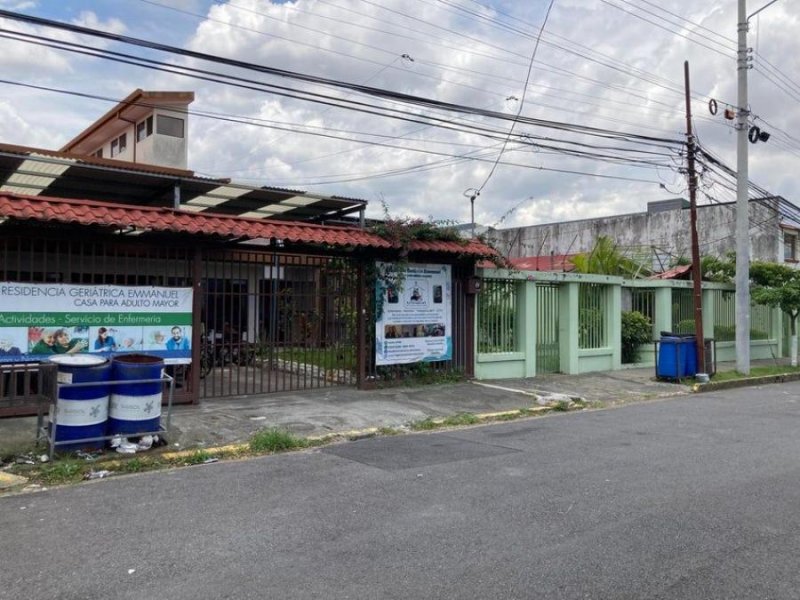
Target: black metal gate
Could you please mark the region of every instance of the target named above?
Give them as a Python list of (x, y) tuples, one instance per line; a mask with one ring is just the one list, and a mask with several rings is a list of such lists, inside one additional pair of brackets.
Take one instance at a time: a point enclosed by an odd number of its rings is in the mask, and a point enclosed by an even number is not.
[(356, 325), (357, 269), (351, 260), (342, 258), (276, 253), (220, 250), (206, 252), (202, 267), (202, 306), (200, 310), (201, 345), (199, 397), (225, 397), (356, 384)]

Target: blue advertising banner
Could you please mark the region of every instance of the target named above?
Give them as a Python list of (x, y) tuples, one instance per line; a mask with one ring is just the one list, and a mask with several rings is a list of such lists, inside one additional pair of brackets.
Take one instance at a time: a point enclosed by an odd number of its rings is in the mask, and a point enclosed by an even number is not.
[(191, 362), (192, 288), (172, 288), (166, 287), (54, 284), (0, 282), (0, 363), (45, 360), (54, 354), (100, 353), (108, 356), (126, 352), (143, 352), (164, 358), (166, 364), (187, 364)]

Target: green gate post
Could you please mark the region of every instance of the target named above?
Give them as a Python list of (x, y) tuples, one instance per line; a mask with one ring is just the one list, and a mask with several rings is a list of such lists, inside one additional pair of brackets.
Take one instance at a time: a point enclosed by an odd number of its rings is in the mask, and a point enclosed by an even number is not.
[(653, 324), (653, 340), (659, 340), (661, 331), (672, 331), (672, 288), (668, 286), (655, 288), (655, 316)]
[(578, 350), (579, 346), (579, 289), (580, 283), (576, 281), (563, 282), (559, 288), (560, 313), (559, 326), (560, 366), (562, 372), (568, 374), (579, 374)]
[(524, 354), (524, 377), (535, 377), (536, 372), (537, 316), (537, 298), (535, 281), (523, 281), (520, 289), (519, 314), (519, 324), (518, 328), (519, 340), (519, 348)]
[(612, 369), (617, 370), (621, 369), (621, 310), (622, 312), (621, 292), (622, 288), (621, 283), (614, 283), (606, 286), (607, 299), (606, 306), (606, 322), (608, 325), (606, 344), (611, 346), (612, 350)]
[[(705, 338), (714, 338), (714, 324), (716, 320), (714, 300), (714, 290), (705, 288), (702, 290), (703, 332)], [(706, 372), (710, 371), (708, 363), (706, 365)]]

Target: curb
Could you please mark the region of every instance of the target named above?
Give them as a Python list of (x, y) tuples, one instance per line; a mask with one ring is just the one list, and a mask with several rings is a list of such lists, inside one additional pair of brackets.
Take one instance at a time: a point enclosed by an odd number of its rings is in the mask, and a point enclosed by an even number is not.
[(711, 382), (704, 384), (695, 384), (692, 388), (693, 393), (701, 393), (717, 391), (769, 384), (782, 383), (796, 381), (800, 381), (800, 373), (785, 373), (781, 374), (756, 377), (749, 377), (741, 379), (719, 382)]

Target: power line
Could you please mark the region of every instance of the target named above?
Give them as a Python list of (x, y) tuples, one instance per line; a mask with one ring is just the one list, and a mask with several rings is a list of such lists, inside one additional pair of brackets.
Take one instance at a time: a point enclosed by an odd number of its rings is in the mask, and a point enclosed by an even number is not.
[[(625, 65), (623, 71), (638, 77), (654, 85), (658, 85), (677, 93), (682, 91), (670, 82), (662, 83), (656, 80), (656, 76), (634, 68), (629, 65)], [(510, 80), (509, 78), (500, 77), (494, 74), (451, 66), (431, 61), (427, 61), (423, 59), (416, 60), (421, 64), (434, 66), (441, 69), (455, 71), (462, 71), (479, 74), (484, 77), (488, 77), (497, 79)], [(314, 28), (310, 28), (304, 25), (292, 23), (289, 21), (283, 20), (266, 13), (243, 7), (234, 4), (229, 6), (238, 10), (245, 11), (249, 13), (256, 14), (271, 19), (276, 19), (283, 23), (287, 23), (317, 32), (323, 31)], [(370, 30), (376, 30), (371, 28), (325, 15), (321, 15), (307, 11), (295, 9), (296, 12), (303, 12), (318, 18), (329, 19)], [(205, 17), (196, 13), (164, 6), (151, 0), (140, 0), (146, 2), (172, 10), (175, 10), (201, 18)], [(625, 64), (603, 55), (599, 55), (604, 57), (604, 61), (596, 61), (600, 64), (614, 68), (618, 68), (613, 65), (614, 61), (618, 64)], [(542, 40), (542, 43), (550, 44), (565, 51), (570, 52), (589, 60), (595, 60), (581, 53), (573, 51), (558, 45)], [(467, 87), (485, 93), (485, 89), (469, 86), (462, 83), (454, 82), (450, 80), (442, 79), (444, 81), (463, 87)], [(243, 27), (217, 19), (216, 21), (221, 22), (229, 26), (242, 28)], [(419, 39), (414, 37), (395, 33), (390, 34), (410, 39)], [(248, 27), (243, 28), (250, 31), (254, 31), (263, 35), (267, 35), (262, 32)], [(534, 37), (521, 30), (513, 30), (528, 37)], [(595, 54), (599, 54), (587, 47), (577, 44), (575, 44)], [(337, 5), (331, 5), (340, 9), (355, 12), (344, 7)], [(408, 19), (413, 17), (399, 11), (394, 11), (398, 14), (406, 16)], [(421, 76), (432, 77), (422, 73), (414, 72), (412, 74)], [(352, 42), (349, 38), (345, 38), (341, 36), (333, 36), (339, 39), (345, 39)], [(457, 49), (462, 52), (466, 49), (462, 46)], [(491, 58), (499, 60), (499, 57), (494, 57), (487, 55), (483, 55)], [(454, 48), (453, 46), (439, 44), (445, 47)], [(429, 43), (429, 39), (423, 39), (422, 41)], [(377, 30), (386, 33), (390, 33), (383, 30)], [(353, 43), (359, 44), (361, 42), (353, 41)], [(649, 103), (654, 100), (648, 98)], [(365, 17), (362, 13), (356, 13)], [(446, 31), (453, 31), (448, 29), (445, 28)], [(609, 60), (613, 64), (608, 64)], [(322, 33), (328, 33), (326, 30)], [(320, 49), (326, 50), (324, 47)], [(509, 50), (502, 49), (507, 52)], [(660, 81), (668, 81), (663, 79)], [(539, 104), (543, 106), (548, 105)], [(567, 40), (562, 37), (561, 39)], [(471, 51), (469, 53), (475, 53)], [(549, 108), (555, 108), (551, 106)]]
[[(11, 19), (54, 28), (174, 54), (276, 76), (338, 88), (353, 90), (369, 96), (392, 100), (423, 107), (453, 112), (477, 115), (502, 120), (512, 120), (534, 126), (546, 127), (615, 139), (623, 139), (636, 143), (659, 144), (673, 145), (677, 140), (630, 133), (624, 133), (592, 127), (525, 117), (514, 117), (504, 113), (483, 110), (472, 107), (361, 85), (301, 73), (183, 49), (159, 43), (101, 31), (86, 27), (0, 10), (0, 15)], [(271, 89), (287, 89), (273, 84), (259, 83), (258, 85)], [(320, 95), (305, 91), (289, 90), (294, 93), (301, 93), (312, 97)], [(220, 77), (236, 79), (228, 75), (216, 74)], [(31, 35), (18, 32), (10, 32), (22, 36)], [(108, 51), (96, 49), (97, 54)], [(352, 101), (339, 100), (351, 105)], [(189, 67), (179, 67), (191, 71)], [(362, 103), (364, 107), (373, 106)], [(8, 34), (9, 30), (0, 30)]]
[[(535, 57), (537, 52), (541, 35), (545, 28), (551, 11), (554, 4), (554, 0), (550, 0), (539, 34), (536, 39), (536, 42), (529, 63), (522, 96), (516, 116), (519, 118), (524, 104)], [(512, 123), (502, 147), (493, 166), (484, 181), (477, 190), (478, 195), (481, 193), (493, 175), (513, 133), (517, 121), (515, 119)]]
[(599, 0), (607, 5), (629, 14), (634, 17), (675, 35), (683, 38), (689, 41), (730, 59), (735, 59), (735, 55), (726, 53), (707, 45), (692, 39), (688, 35), (676, 32), (649, 19), (617, 5), (607, 0)]

